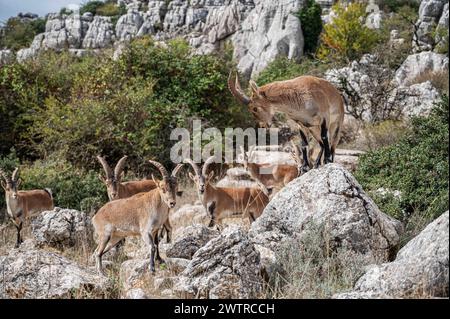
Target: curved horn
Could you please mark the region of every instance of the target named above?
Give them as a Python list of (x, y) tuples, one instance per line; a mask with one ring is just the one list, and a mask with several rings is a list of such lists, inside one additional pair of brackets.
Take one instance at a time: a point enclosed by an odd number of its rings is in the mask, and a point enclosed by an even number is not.
[(202, 169), (202, 175), (205, 176), (206, 176), (207, 171), (210, 164), (215, 161), (216, 157), (217, 156), (212, 156), (208, 158), (205, 162)]
[(200, 177), (201, 173), (200, 169), (197, 164), (192, 161), (191, 159), (187, 158), (186, 159), (185, 157), (184, 162), (189, 164), (191, 165), (193, 169), (195, 174)]
[(105, 172), (107, 178), (111, 178), (113, 177), (113, 173), (110, 167), (106, 161), (104, 157), (98, 156), (97, 157), (98, 161), (99, 161), (103, 168)]
[(233, 72), (231, 71), (228, 78), (228, 87), (233, 96), (238, 100), (245, 105), (249, 104), (251, 100), (250, 99), (242, 90), (239, 83), (238, 75), (236, 74), (235, 80), (233, 82)]
[(0, 174), (4, 179), (7, 184), (13, 184), (10, 182), (12, 182), (10, 178), (7, 175), (1, 168), (0, 170)]
[(244, 162), (247, 161), (248, 161), (248, 159), (247, 155), (243, 146), (240, 146), (241, 153), (243, 154), (243, 158)]
[(124, 168), (125, 164), (125, 162), (128, 156), (125, 155), (119, 160), (115, 167), (114, 171), (114, 175), (117, 181), (118, 180), (120, 179), (120, 176)]
[(298, 164), (296, 165), (300, 165), (301, 163), (300, 150), (297, 144), (294, 143), (294, 141), (291, 141), (292, 148), (291, 153), (291, 155), (296, 163)]
[(160, 163), (156, 161), (150, 160), (148, 161), (156, 167), (157, 167), (161, 174), (164, 180), (169, 180), (169, 175), (167, 171), (164, 166)]
[(19, 177), (19, 169), (20, 168), (16, 167), (12, 174), (11, 179), (13, 182), (17, 182), (17, 181)]
[(176, 177), (177, 174), (183, 166), (185, 164), (178, 164), (173, 170), (171, 175), (172, 177)]

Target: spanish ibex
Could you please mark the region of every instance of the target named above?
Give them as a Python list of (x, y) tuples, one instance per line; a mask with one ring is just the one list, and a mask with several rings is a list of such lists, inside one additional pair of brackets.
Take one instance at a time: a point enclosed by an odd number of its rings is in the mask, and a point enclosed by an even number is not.
[(45, 210), (52, 210), (54, 206), (51, 189), (37, 190), (18, 191), (21, 181), (19, 178), (19, 168), (15, 168), (10, 179), (3, 170), (0, 169), (0, 173), (5, 181), (1, 180), (1, 185), (5, 191), (7, 210), (8, 215), (17, 229), (17, 238), (15, 247), (18, 247), (22, 243), (21, 231), (24, 221), (29, 218)]
[(168, 231), (167, 237), (171, 235), (171, 227), (169, 223), (169, 210), (176, 206), (176, 196), (178, 185), (176, 176), (183, 164), (178, 164), (170, 175), (163, 165), (155, 161), (148, 161), (152, 164), (157, 167), (162, 176), (162, 180), (158, 180), (152, 175), (156, 188), (147, 192), (137, 194), (130, 197), (109, 202), (100, 208), (92, 220), (93, 226), (98, 239), (98, 245), (95, 251), (97, 270), (103, 274), (102, 263), (102, 255), (112, 248), (123, 239), (130, 236), (140, 236), (150, 249), (150, 271), (155, 272), (155, 259), (161, 263), (165, 262), (160, 258), (158, 245), (159, 243), (158, 232), (163, 225)]
[(244, 187), (240, 188), (230, 187), (216, 187), (211, 184), (211, 180), (214, 175), (214, 170), (207, 174), (208, 168), (211, 163), (215, 161), (215, 156), (212, 156), (205, 161), (202, 170), (190, 159), (183, 160), (192, 166), (195, 175), (189, 172), (189, 177), (193, 180), (196, 185), (199, 197), (211, 219), (208, 227), (213, 227), (216, 223), (221, 224), (222, 219), (238, 214), (248, 218), (252, 222), (261, 215), (265, 207), (268, 203), (269, 199), (262, 189), (255, 187)]
[(131, 181), (125, 182), (121, 182), (124, 167), (127, 156), (123, 156), (117, 163), (113, 171), (110, 167), (106, 161), (104, 157), (98, 156), (96, 157), (102, 166), (106, 175), (106, 178), (99, 174), (99, 177), (106, 186), (109, 200), (115, 200), (121, 198), (126, 198), (134, 195), (141, 192), (145, 192), (156, 188), (155, 183), (151, 180)]
[(300, 151), (297, 145), (293, 142), (291, 142), (292, 146), (290, 153), (296, 164), (295, 165), (285, 164), (260, 164), (252, 162), (255, 147), (251, 145), (247, 154), (241, 145), (241, 152), (243, 156), (243, 164), (244, 168), (254, 180), (263, 185), (268, 189), (275, 188), (281, 188), (287, 184), (292, 180), (299, 176), (300, 169), (302, 162), (300, 156)]
[(250, 79), (252, 94), (249, 98), (243, 91), (240, 86), (237, 74), (233, 81), (233, 72), (229, 72), (228, 85), (231, 92), (242, 104), (247, 105), (250, 111), (262, 127), (271, 126), (275, 112), (282, 112), (299, 125), (303, 159), (302, 172), (309, 170), (308, 147), (308, 137), (310, 133), (317, 141), (321, 148), (314, 167), (319, 167), (323, 154), (325, 164), (333, 162), (336, 148), (339, 141), (344, 117), (344, 100), (340, 92), (330, 83), (323, 79), (311, 76), (301, 76), (290, 80), (273, 82), (260, 87)]

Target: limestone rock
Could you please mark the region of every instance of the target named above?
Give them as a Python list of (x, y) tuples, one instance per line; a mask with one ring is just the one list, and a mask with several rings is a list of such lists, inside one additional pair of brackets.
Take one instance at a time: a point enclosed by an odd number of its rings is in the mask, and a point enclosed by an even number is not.
[(432, 52), (423, 52), (415, 54), (409, 55), (403, 63), (396, 72), (395, 79), (399, 86), (403, 86), (408, 85), (418, 76), (422, 74), (428, 73), (437, 72), (448, 70), (449, 58), (445, 55)]
[(357, 282), (352, 292), (339, 294), (333, 297), (338, 298), (365, 298), (369, 296), (372, 298), (402, 298), (433, 297), (444, 297), (448, 298), (449, 294), (449, 213), (447, 211), (426, 227), (423, 231), (404, 246), (398, 253), (394, 262), (377, 265), (373, 265)]
[(5, 256), (0, 256), (0, 269), (2, 269), (2, 276), (0, 276), (0, 298), (69, 298), (76, 296), (77, 292), (88, 291), (90, 296), (96, 295), (102, 296), (109, 286), (106, 278), (98, 275), (96, 271), (79, 265), (60, 255), (40, 249), (25, 247), (28, 245), (23, 245), (18, 249), (13, 249)]
[(177, 233), (177, 238), (173, 240), (168, 249), (166, 249), (166, 256), (172, 258), (178, 258), (191, 259), (194, 254), (198, 249), (202, 247), (210, 240), (215, 237), (219, 235), (218, 231), (207, 227), (204, 225), (192, 225), (194, 226), (189, 226), (183, 229)]
[(253, 242), (263, 246), (276, 252), (286, 240), (297, 238), (301, 239), (308, 229), (321, 226), (330, 241), (330, 248), (340, 247), (369, 257), (373, 260), (388, 260), (396, 249), (402, 229), (401, 223), (381, 212), (375, 204), (366, 194), (362, 188), (352, 175), (341, 166), (337, 164), (328, 164), (318, 169), (314, 169), (294, 180), (277, 193), (265, 209), (262, 215), (252, 224), (249, 235)]
[(249, 240), (245, 231), (238, 227), (230, 226), (225, 229), (220, 236), (213, 239), (195, 253), (192, 259), (175, 284), (174, 290), (180, 297), (219, 298), (255, 298), (261, 290), (262, 286), (262, 279), (260, 276), (260, 257), (254, 246)]
[(31, 221), (32, 233), (37, 243), (41, 245), (44, 244), (55, 247), (66, 246), (72, 246), (77, 242), (85, 241), (92, 235), (92, 230), (89, 218), (86, 213), (70, 209), (62, 209), (57, 207), (51, 211), (44, 211)]

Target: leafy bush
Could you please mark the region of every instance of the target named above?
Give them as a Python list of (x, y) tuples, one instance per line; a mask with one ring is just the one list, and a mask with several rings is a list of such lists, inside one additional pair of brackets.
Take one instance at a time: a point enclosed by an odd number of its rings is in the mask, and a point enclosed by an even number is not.
[(105, 1), (89, 1), (81, 5), (80, 10), (80, 15), (86, 12), (90, 12), (94, 15), (109, 16), (118, 16), (122, 15), (126, 13), (126, 8), (124, 4), (119, 5), (121, 6), (116, 5), (117, 1), (113, 0), (109, 0)]
[(97, 14), (97, 9), (101, 7), (105, 4), (103, 1), (90, 1), (83, 3), (80, 7), (79, 11), (81, 15), (87, 12), (89, 12), (93, 14), (93, 15)]
[(4, 27), (4, 33), (0, 33), (0, 48), (8, 48), (14, 51), (24, 48), (29, 47), (35, 36), (36, 35), (45, 31), (45, 19), (39, 18), (32, 20), (27, 21), (16, 17), (13, 17), (8, 19)]
[(324, 74), (326, 69), (327, 69), (328, 65), (316, 60), (310, 59), (304, 59), (299, 63), (285, 57), (278, 57), (267, 66), (259, 75), (257, 79), (258, 84), (262, 85), (276, 81), (280, 81), (294, 78), (303, 75), (311, 75), (320, 76)]
[(420, 5), (420, 1), (414, 0), (381, 0), (379, 3), (380, 8), (384, 10), (384, 11), (397, 12), (403, 7), (409, 7), (415, 11), (417, 13)]
[(301, 25), (304, 37), (304, 53), (315, 53), (320, 35), (322, 31), (322, 17), (321, 19), (322, 10), (319, 4), (318, 4), (313, 0), (307, 0), (303, 8), (299, 11), (298, 16), (301, 22)]
[(77, 167), (86, 169), (99, 168), (94, 155), (105, 154), (112, 160), (117, 160), (125, 153), (130, 156), (128, 163), (139, 175), (147, 172), (149, 164), (144, 168), (145, 158), (154, 157), (164, 162), (168, 160), (170, 148), (174, 142), (169, 139), (171, 129), (178, 126), (190, 127), (192, 118), (202, 119), (204, 125), (213, 125), (217, 127), (242, 126), (249, 122), (250, 116), (237, 104), (229, 93), (226, 83), (231, 62), (222, 57), (210, 55), (192, 55), (190, 47), (182, 40), (169, 41), (167, 47), (156, 45), (148, 36), (133, 41), (117, 61), (105, 54), (78, 58), (66, 53), (45, 52), (36, 59), (25, 64), (13, 63), (0, 70), (0, 115), (5, 119), (0, 126), (2, 135), (1, 154), (6, 154), (12, 146), (16, 147), (19, 158), (26, 160), (43, 158), (54, 152)]
[[(448, 209), (449, 175), (449, 160), (448, 156), (449, 140), (449, 115), (448, 96), (443, 96), (441, 101), (433, 110), (429, 117), (417, 117), (412, 120), (411, 129), (393, 145), (370, 152), (361, 157), (355, 176), (365, 189), (371, 191), (377, 203), (383, 211), (406, 222), (413, 219), (421, 219), (425, 218), (434, 219)], [(389, 190), (387, 196), (377, 191), (380, 187)], [(400, 191), (400, 196), (392, 196), (394, 190)]]
[(366, 14), (364, 5), (360, 3), (351, 3), (347, 5), (339, 2), (331, 8), (335, 14), (330, 23), (324, 25), (324, 31), (321, 36), (321, 43), (318, 52), (318, 57), (325, 60), (334, 59), (338, 61), (347, 63), (353, 60), (360, 58), (363, 54), (368, 53), (372, 50), (379, 40), (379, 36), (377, 32), (365, 26), (364, 22)]

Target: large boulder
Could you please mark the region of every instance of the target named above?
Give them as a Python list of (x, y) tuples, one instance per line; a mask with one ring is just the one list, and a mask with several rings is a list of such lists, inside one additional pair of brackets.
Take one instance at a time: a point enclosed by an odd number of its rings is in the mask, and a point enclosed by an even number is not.
[(92, 233), (92, 228), (89, 218), (86, 213), (71, 209), (62, 209), (57, 207), (51, 211), (44, 211), (31, 221), (31, 225), (32, 233), (37, 243), (56, 247), (67, 246), (72, 246), (77, 242), (89, 240)]
[(255, 7), (243, 22), (240, 31), (233, 35), (232, 40), (234, 47), (234, 54), (238, 61), (238, 67), (240, 71), (248, 76), (255, 76), (267, 66), (269, 62), (279, 56), (284, 56), (294, 60), (298, 59), (302, 56), (304, 41), (300, 20), (295, 15), (302, 7), (304, 1), (296, 0), (282, 0), (278, 1), (264, 0), (259, 0), (255, 2)]
[(203, 205), (195, 203), (194, 205), (188, 204), (184, 205), (174, 212), (169, 215), (169, 220), (175, 234), (178, 229), (182, 229), (185, 227), (194, 225), (199, 224), (203, 224), (207, 225), (210, 220)]
[(442, 72), (448, 70), (449, 60), (446, 55), (432, 52), (421, 52), (421, 53), (409, 55), (402, 64), (396, 72), (395, 79), (399, 86), (410, 85), (419, 75), (429, 73), (438, 72)]
[(128, 41), (135, 37), (139, 31), (141, 27), (144, 22), (143, 14), (137, 10), (133, 9), (129, 9), (127, 14), (121, 16), (118, 20), (116, 26), (116, 30), (115, 28), (117, 39), (120, 41)]
[(424, 116), (428, 115), (433, 108), (436, 102), (440, 100), (441, 96), (440, 92), (434, 87), (430, 81), (415, 84), (405, 87), (401, 87), (397, 89), (404, 98), (399, 105), (403, 109), (403, 113), (406, 117), (419, 116)]
[[(417, 30), (414, 36), (413, 43), (415, 50), (419, 51), (428, 50), (432, 49), (434, 42), (434, 37), (433, 35), (437, 25), (440, 21), (442, 16), (444, 15), (443, 21), (446, 13), (448, 17), (448, 0), (422, 0), (420, 4), (419, 11), (419, 17), (416, 26)], [(445, 13), (445, 7), (447, 11)]]
[(0, 268), (2, 271), (0, 278), (0, 298), (71, 298), (83, 293), (88, 293), (90, 297), (95, 296), (102, 297), (109, 286), (107, 279), (103, 276), (99, 276), (95, 270), (87, 268), (77, 264), (58, 254), (33, 247), (26, 240), (19, 249), (13, 249), (5, 256), (0, 256)]
[(219, 235), (218, 231), (205, 226), (206, 225), (198, 224), (197, 225), (189, 226), (177, 232), (177, 236), (170, 245), (165, 251), (166, 256), (172, 258), (178, 258), (191, 259), (194, 254), (198, 249), (202, 247), (210, 240), (215, 237)]
[(338, 294), (334, 298), (397, 298), (438, 297), (449, 297), (449, 212), (447, 211), (429, 225), (417, 236), (413, 239), (398, 252), (396, 259), (392, 262), (379, 265), (374, 265), (356, 282), (353, 292)]
[(286, 241), (296, 238), (300, 239), (312, 229), (321, 227), (329, 240), (329, 244), (332, 249), (339, 247), (366, 256), (368, 260), (376, 260), (385, 261), (390, 259), (393, 255), (399, 242), (402, 227), (401, 223), (380, 211), (376, 205), (367, 195), (353, 176), (339, 164), (328, 164), (318, 169), (314, 169), (294, 180), (277, 193), (265, 209), (262, 215), (252, 224), (249, 235), (253, 242), (276, 252), (281, 248)]
[(87, 49), (95, 49), (112, 47), (115, 40), (115, 36), (112, 22), (110, 17), (95, 16), (89, 26), (82, 43), (82, 48)]
[(235, 298), (256, 298), (262, 289), (262, 278), (260, 275), (260, 257), (254, 246), (250, 241), (245, 231), (238, 227), (234, 226), (230, 226), (225, 229), (220, 236), (214, 238), (196, 252), (187, 267), (180, 275), (178, 280), (175, 284), (174, 290), (180, 297), (187, 298), (210, 298), (214, 299)]

